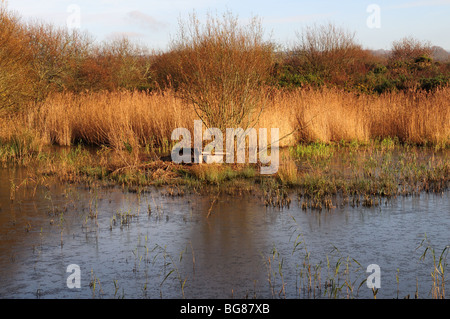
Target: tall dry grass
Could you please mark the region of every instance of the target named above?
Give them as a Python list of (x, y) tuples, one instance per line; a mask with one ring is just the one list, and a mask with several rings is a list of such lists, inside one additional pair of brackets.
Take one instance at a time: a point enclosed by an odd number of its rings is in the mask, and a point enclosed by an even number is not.
[[(420, 144), (430, 144), (449, 145), (450, 137), (450, 88), (444, 88), (432, 93), (391, 93), (378, 96), (355, 94), (336, 89), (312, 90), (299, 90), (286, 92), (276, 91), (264, 102), (266, 106), (261, 115), (256, 128), (280, 128), (280, 146), (286, 146), (301, 142), (359, 141), (364, 142), (377, 138), (396, 137), (401, 141)], [(32, 132), (45, 144), (69, 145), (81, 141), (87, 144), (111, 146), (116, 149), (138, 149), (138, 146), (154, 146), (169, 145), (172, 130), (178, 127), (187, 127), (192, 133), (195, 114), (191, 107), (186, 105), (170, 90), (157, 93), (132, 92), (128, 91), (74, 94), (70, 93), (60, 93), (51, 95), (43, 103), (37, 104), (24, 112), (24, 116), (1, 120), (0, 138), (8, 140), (21, 129)]]
[(450, 88), (439, 90), (432, 94), (424, 92), (405, 92), (387, 93), (380, 96), (368, 95), (361, 95), (345, 92), (337, 89), (320, 91), (298, 91), (291, 96), (296, 102), (296, 124), (299, 129), (296, 139), (302, 141), (320, 141), (325, 142), (347, 140), (367, 141), (370, 139), (390, 137), (397, 137), (400, 141), (421, 144), (444, 144), (448, 145), (450, 136)]
[(372, 139), (389, 137), (393, 138), (397, 137), (402, 142), (421, 144), (435, 144), (448, 145), (450, 141), (450, 88), (442, 88), (433, 93), (419, 92), (402, 92), (388, 93), (381, 95), (362, 95), (337, 89), (309, 90), (299, 90), (275, 93), (261, 117), (259, 123), (260, 127), (276, 127), (280, 128), (281, 145), (291, 145), (298, 142), (326, 142), (353, 141), (366, 142)]
[(78, 142), (94, 145), (107, 145), (117, 149), (141, 145), (160, 146), (166, 143), (170, 138), (172, 130), (177, 127), (183, 127), (192, 128), (194, 119), (184, 105), (169, 90), (163, 94), (148, 94), (143, 92), (117, 91), (115, 92), (87, 93), (78, 94), (70, 93), (53, 94), (43, 103), (29, 112), (26, 121), (26, 126), (41, 132), (41, 137), (44, 142), (49, 144), (68, 145)]

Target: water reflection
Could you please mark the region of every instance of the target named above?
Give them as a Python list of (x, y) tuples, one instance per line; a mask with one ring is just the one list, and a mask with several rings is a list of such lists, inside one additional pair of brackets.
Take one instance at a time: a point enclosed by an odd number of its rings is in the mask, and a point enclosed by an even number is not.
[[(381, 267), (382, 274), (379, 298), (396, 298), (414, 294), (419, 282), (419, 297), (428, 298), (431, 282), (429, 261), (424, 263), (418, 259), (423, 251), (416, 250), (425, 233), (438, 252), (450, 243), (450, 200), (447, 192), (441, 195), (422, 195), (418, 197), (400, 197), (373, 208), (347, 207), (321, 212), (303, 211), (294, 199), (290, 209), (279, 210), (265, 207), (259, 197), (249, 195), (241, 197), (221, 196), (212, 206), (213, 198), (190, 195), (179, 197), (164, 196), (163, 191), (155, 189), (139, 195), (117, 189), (97, 190), (65, 185), (38, 188), (33, 196), (34, 189), (22, 187), (11, 197), (10, 180), (24, 172), (0, 170), (0, 276), (1, 280), (0, 297), (5, 298), (121, 298), (208, 298), (253, 297), (264, 298), (283, 297), (294, 298), (311, 296), (301, 289), (306, 251), (310, 254), (310, 262), (321, 275), (320, 283), (322, 296), (325, 282), (332, 274), (337, 263), (356, 260), (362, 266), (355, 278), (357, 287), (366, 276), (365, 266), (375, 263)], [(82, 289), (68, 289), (66, 267), (71, 264), (79, 264), (82, 274)], [(356, 297), (371, 298), (372, 293), (364, 284)], [(332, 263), (327, 266), (327, 255)], [(358, 268), (356, 263), (352, 262), (353, 269)]]

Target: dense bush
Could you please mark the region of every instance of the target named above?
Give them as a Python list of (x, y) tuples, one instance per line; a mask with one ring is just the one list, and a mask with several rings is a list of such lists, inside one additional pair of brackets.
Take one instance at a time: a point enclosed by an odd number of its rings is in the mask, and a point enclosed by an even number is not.
[(169, 87), (194, 106), (198, 115), (212, 124), (220, 109), (223, 118), (246, 117), (263, 98), (256, 93), (261, 84), (282, 88), (323, 87), (336, 87), (350, 91), (373, 94), (390, 91), (419, 90), (432, 91), (449, 83), (450, 75), (450, 61), (433, 61), (432, 56), (433, 48), (429, 43), (407, 38), (394, 42), (389, 55), (384, 57), (376, 56), (356, 42), (354, 33), (331, 24), (309, 27), (298, 35), (299, 41), (291, 50), (280, 52), (275, 50), (275, 45), (264, 40), (260, 23), (255, 19), (246, 26), (240, 26), (237, 19), (229, 13), (220, 18), (209, 17), (205, 25), (201, 25), (195, 17), (180, 27), (180, 34), (167, 51), (150, 54), (146, 48), (136, 45), (126, 38), (100, 43), (94, 42), (89, 34), (72, 31), (43, 23), (25, 23), (0, 4), (0, 111), (17, 110), (31, 102), (44, 100), (50, 93), (66, 91), (78, 93), (87, 91), (144, 90), (165, 89)]
[(17, 17), (10, 14), (0, 5), (0, 112), (16, 108), (31, 100), (33, 95), (33, 91), (32, 82), (30, 78), (30, 62), (33, 58), (31, 53), (28, 49), (27, 42), (25, 38), (25, 34), (26, 30)]
[(94, 43), (89, 34), (69, 30), (38, 22), (28, 24), (21, 21), (19, 17), (7, 11), (4, 6), (0, 4), (0, 110), (16, 110), (33, 101), (42, 101), (52, 92), (70, 91), (75, 92), (108, 90), (129, 89), (147, 90), (152, 88), (152, 81), (150, 77), (150, 62), (149, 55), (144, 48), (136, 45), (125, 38), (103, 43)]
[(356, 44), (351, 33), (331, 25), (327, 25), (306, 30), (298, 47), (282, 55), (281, 62), (276, 63), (275, 71), (272, 76), (272, 84), (284, 88), (311, 87), (320, 87), (325, 86), (341, 88), (362, 93), (381, 93), (389, 91), (418, 90), (432, 91), (439, 87), (448, 85), (450, 76), (450, 63), (434, 62), (431, 56), (432, 49), (428, 43), (421, 42), (412, 38), (407, 38), (394, 42), (389, 55), (385, 57), (376, 56)]

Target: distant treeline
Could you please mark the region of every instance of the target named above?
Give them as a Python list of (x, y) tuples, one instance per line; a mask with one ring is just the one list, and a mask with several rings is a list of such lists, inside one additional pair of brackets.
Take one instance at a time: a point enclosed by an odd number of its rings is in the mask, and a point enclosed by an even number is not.
[[(32, 102), (42, 101), (52, 92), (114, 91), (119, 89), (136, 90), (163, 90), (168, 87), (175, 90), (183, 86), (183, 81), (192, 80), (186, 73), (190, 70), (182, 65), (188, 56), (192, 60), (192, 48), (203, 48), (202, 54), (209, 54), (206, 46), (188, 46), (181, 41), (175, 41), (166, 52), (153, 52), (125, 38), (101, 43), (95, 42), (89, 34), (57, 27), (39, 22), (27, 23), (0, 5), (0, 110), (13, 110)], [(448, 84), (450, 77), (450, 61), (434, 61), (432, 57), (432, 45), (412, 38), (405, 38), (393, 43), (388, 56), (377, 56), (357, 43), (354, 34), (332, 24), (309, 27), (298, 35), (298, 44), (287, 50), (272, 42), (263, 43), (258, 37), (258, 50), (252, 49), (252, 61), (256, 60), (260, 63), (247, 71), (246, 76), (254, 72), (262, 72), (251, 79), (261, 85), (285, 89), (307, 87), (336, 87), (351, 91), (372, 94), (394, 91), (424, 90), (429, 91)], [(205, 66), (205, 72), (234, 71), (231, 69)], [(235, 67), (246, 67), (248, 63), (236, 63)], [(243, 50), (250, 47), (251, 43), (245, 43)], [(216, 75), (204, 73), (211, 78)], [(209, 57), (213, 64), (215, 57)], [(244, 56), (236, 53), (237, 58)], [(266, 65), (270, 68), (259, 68)], [(270, 64), (266, 63), (269, 56)]]

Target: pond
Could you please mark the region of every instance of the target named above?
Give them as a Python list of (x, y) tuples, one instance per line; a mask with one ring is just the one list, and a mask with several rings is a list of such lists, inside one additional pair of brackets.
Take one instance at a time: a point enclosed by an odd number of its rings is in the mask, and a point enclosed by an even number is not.
[[(370, 207), (348, 205), (320, 211), (303, 209), (293, 193), (290, 206), (282, 208), (266, 206), (258, 194), (222, 195), (216, 198), (192, 193), (177, 194), (169, 193), (163, 188), (150, 188), (147, 192), (136, 193), (117, 187), (99, 189), (56, 183), (45, 186), (17, 187), (9, 181), (19, 179), (25, 173), (18, 169), (0, 169), (0, 298), (264, 298), (375, 298), (402, 298), (407, 297), (432, 298), (433, 279), (430, 274), (434, 270), (431, 249), (421, 258), (427, 247), (433, 247), (438, 258), (450, 241), (450, 192), (381, 199), (381, 205)], [(379, 265), (379, 289), (368, 288), (368, 277), (376, 272), (367, 271), (367, 266)], [(72, 287), (68, 281), (76, 271), (68, 270), (69, 265), (79, 266), (80, 288)]]

